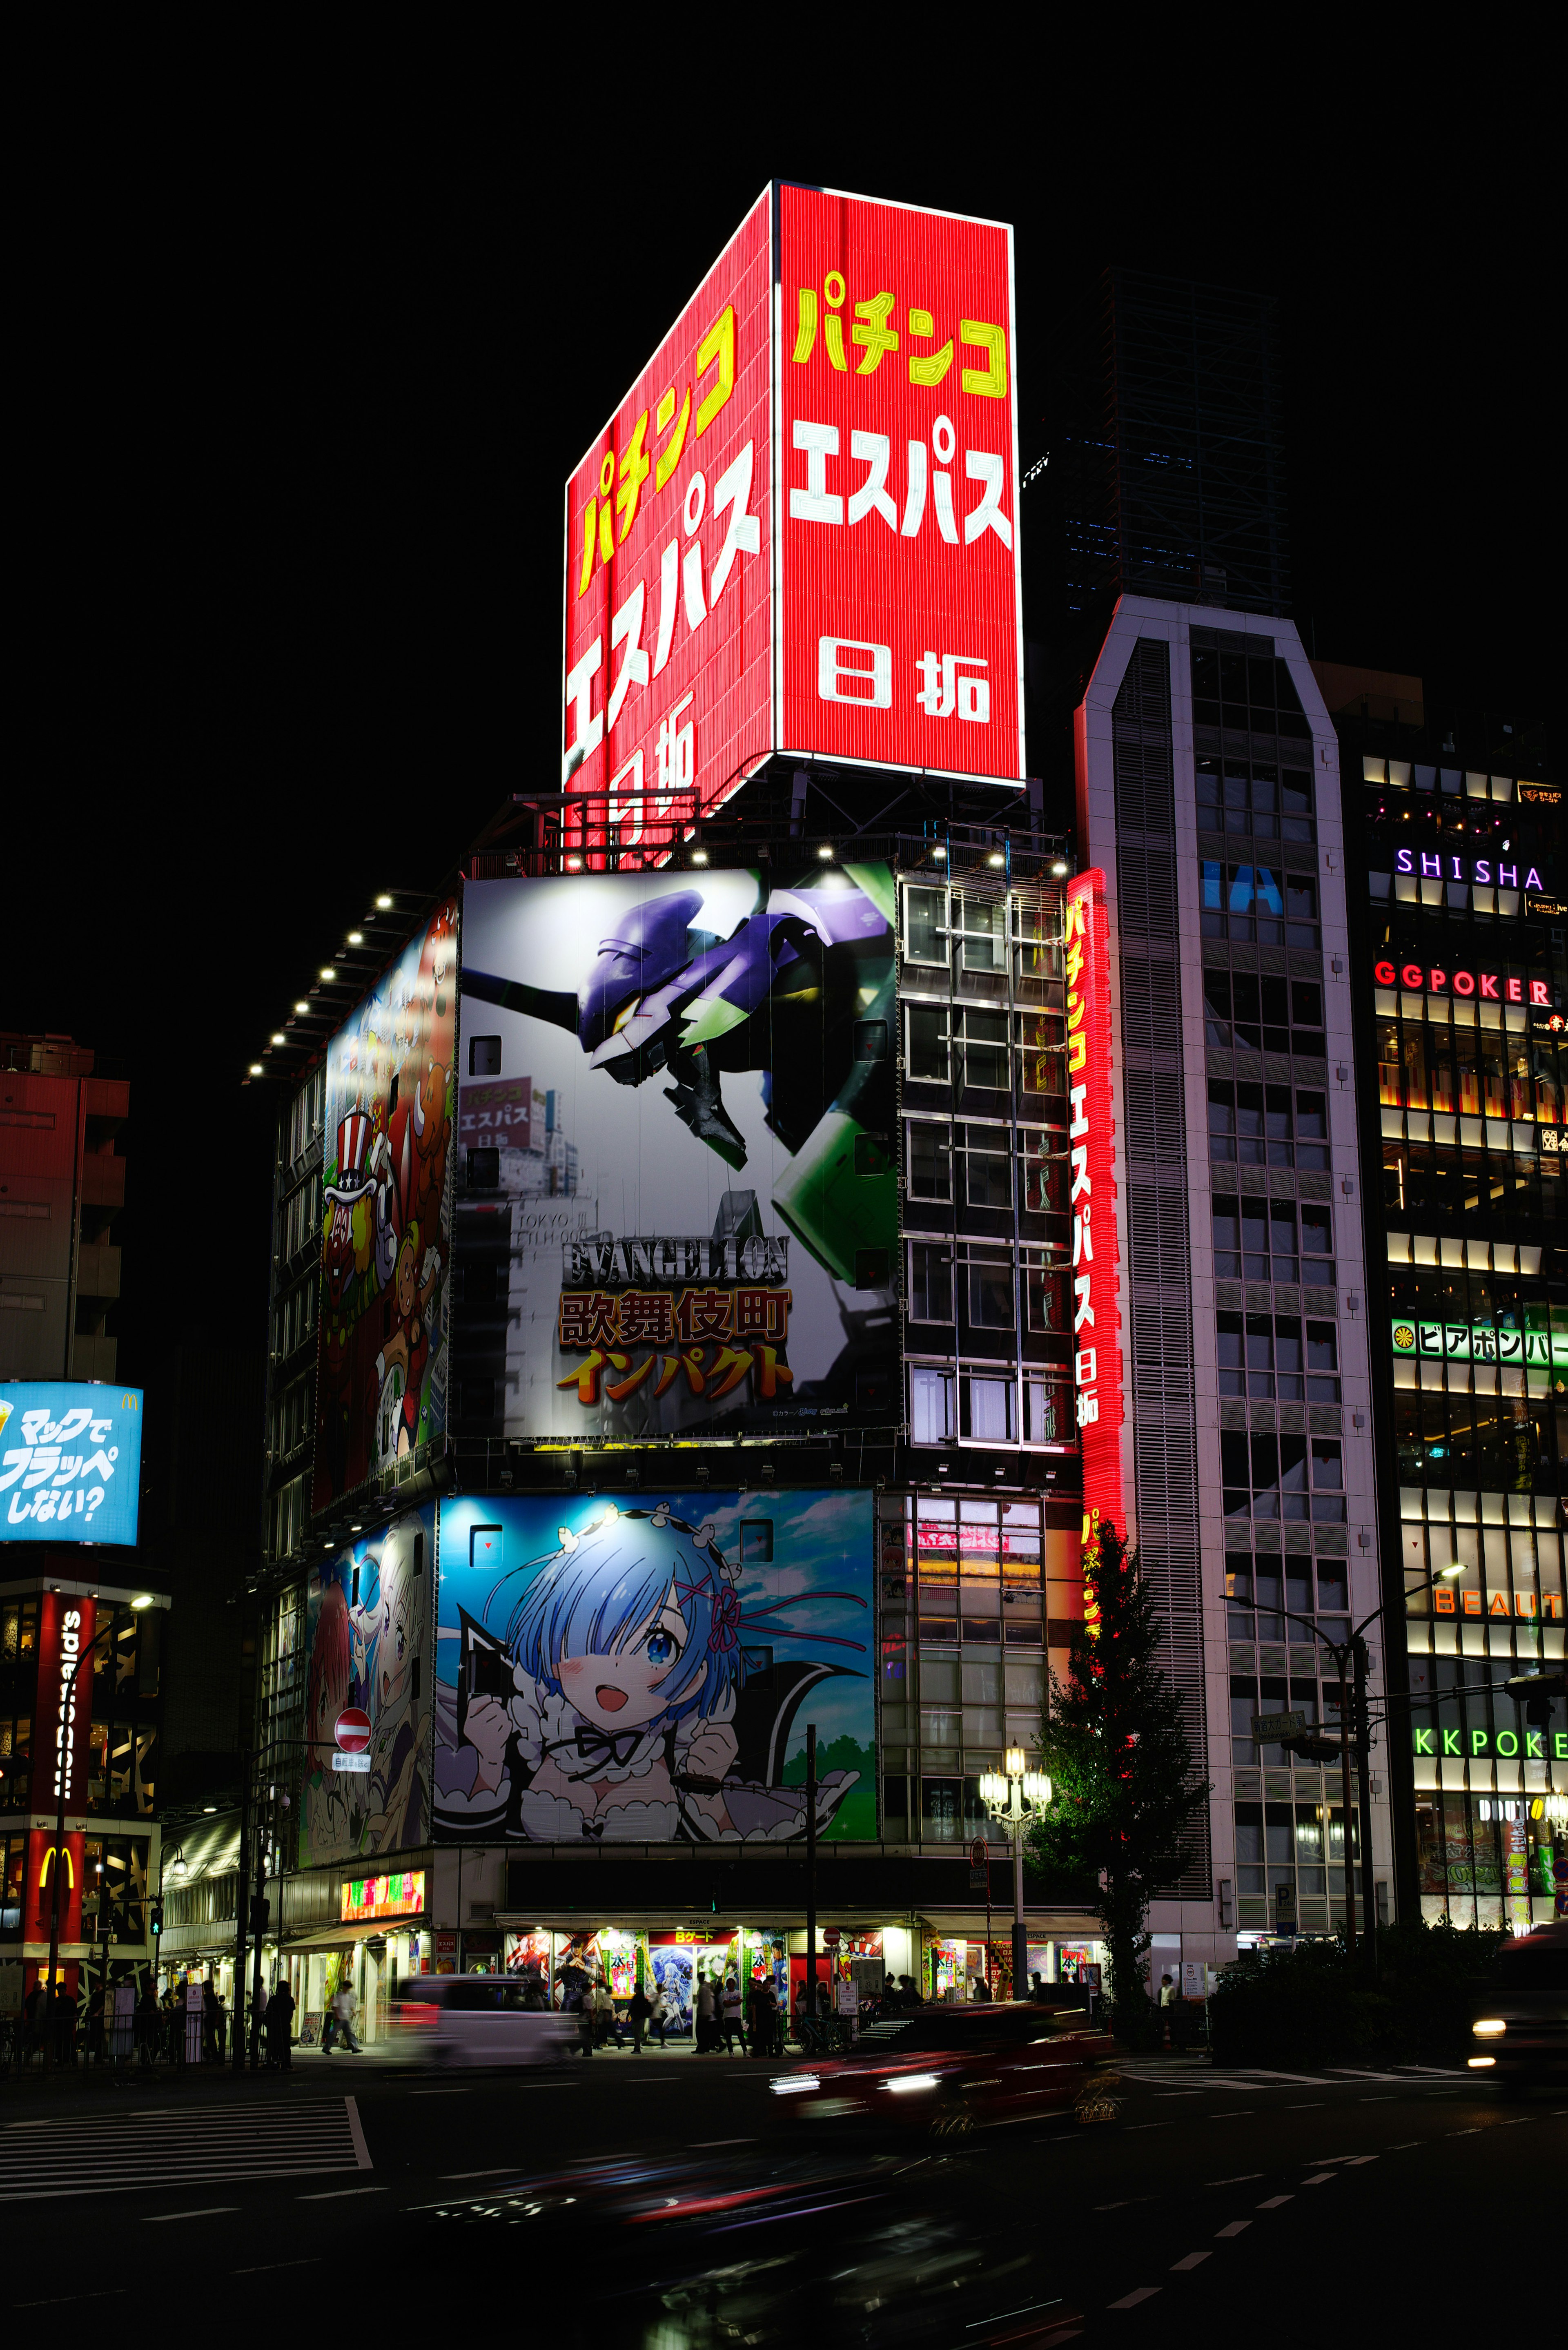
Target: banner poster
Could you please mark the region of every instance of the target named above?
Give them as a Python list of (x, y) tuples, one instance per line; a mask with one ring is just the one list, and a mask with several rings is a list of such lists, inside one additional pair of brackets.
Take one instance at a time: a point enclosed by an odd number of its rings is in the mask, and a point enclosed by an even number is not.
[(410, 1452), (444, 1435), (446, 1421), (448, 1276), (451, 1243), (450, 1155), (456, 1004), (457, 906), (449, 900), (407, 944), (328, 1047), (323, 1178), (323, 1246), (313, 1511), (320, 1511)]
[(464, 894), (462, 983), (465, 1069), (460, 1094), (467, 1199), (491, 1192), (507, 1214), (506, 1313), (497, 1320), (493, 1433), (523, 1439), (656, 1440), (892, 1425), (899, 1417), (894, 1066), (895, 884), (886, 864), (824, 868), (596, 876), (470, 883)]
[(311, 1570), (306, 1586), (306, 1749), (297, 1860), (300, 1867), (394, 1853), (427, 1843), (430, 1830), (431, 1678), (426, 1655), (434, 1564), (434, 1504), (399, 1516)]
[(434, 1814), (438, 1841), (778, 1843), (804, 1836), (806, 1725), (817, 1729), (817, 1832), (828, 1840), (874, 1839), (877, 1830), (872, 1590), (874, 1497), (857, 1490), (778, 1494), (699, 1492), (630, 1507), (599, 1497), (462, 1497), (441, 1504)]

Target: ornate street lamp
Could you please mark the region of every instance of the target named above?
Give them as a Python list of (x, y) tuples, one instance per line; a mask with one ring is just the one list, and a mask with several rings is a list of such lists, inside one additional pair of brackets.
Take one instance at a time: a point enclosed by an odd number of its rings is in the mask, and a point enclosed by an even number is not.
[(1026, 1996), (1027, 1945), (1023, 1909), (1023, 1837), (1028, 1827), (1043, 1814), (1052, 1799), (1052, 1782), (1046, 1773), (1026, 1769), (1024, 1750), (1012, 1747), (1004, 1756), (1004, 1773), (985, 1773), (980, 1777), (979, 1789), (989, 1816), (1001, 1826), (1011, 1845), (1013, 1866), (1014, 1916), (1012, 1932), (1012, 1987), (1015, 1999)]

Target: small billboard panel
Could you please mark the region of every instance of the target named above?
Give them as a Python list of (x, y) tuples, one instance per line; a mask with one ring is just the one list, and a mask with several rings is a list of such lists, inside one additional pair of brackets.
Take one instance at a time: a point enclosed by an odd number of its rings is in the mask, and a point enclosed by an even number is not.
[(327, 1059), (323, 1184), (323, 1237), (313, 1511), (323, 1510), (421, 1447), (445, 1435), (448, 1288), (451, 1246), (451, 1160), (457, 994), (457, 904), (448, 900), (412, 938), (332, 1040)]
[(805, 1834), (805, 1727), (816, 1727), (818, 1834), (831, 1840), (871, 1839), (877, 1835), (872, 1583), (874, 1497), (855, 1490), (780, 1494), (698, 1492), (629, 1507), (596, 1498), (466, 1496), (441, 1503), (435, 1752), (435, 1830), (438, 1840), (556, 1844), (794, 1842)]
[(434, 1510), (432, 1504), (400, 1515), (310, 1570), (306, 1588), (306, 1750), (297, 1862), (301, 1867), (394, 1853), (428, 1842), (430, 1825), (430, 1682), (428, 1635), (434, 1575)]
[(466, 1154), (465, 1190), (497, 1193), (507, 1257), (498, 1270), (494, 1394), (477, 1410), (465, 1392), (462, 1414), (523, 1440), (597, 1437), (628, 1441), (892, 1425), (898, 1421), (893, 879), (885, 864), (829, 868), (512, 879), (467, 885), (464, 902), (463, 1029), (483, 1083), (462, 1079), (461, 1109), (523, 1071), (545, 1109), (517, 1139)]
[(135, 1544), (137, 1541), (143, 1391), (89, 1382), (0, 1382), (0, 1540)]

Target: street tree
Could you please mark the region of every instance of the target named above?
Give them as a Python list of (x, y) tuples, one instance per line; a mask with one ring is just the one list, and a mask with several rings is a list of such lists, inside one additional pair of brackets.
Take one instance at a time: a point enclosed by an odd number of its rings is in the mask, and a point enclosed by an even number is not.
[(1052, 1883), (1078, 1885), (1101, 1921), (1109, 1954), (1110, 1995), (1119, 2025), (1135, 2029), (1147, 2002), (1142, 1967), (1151, 1943), (1147, 1922), (1151, 1898), (1179, 1877), (1187, 1863), (1192, 1828), (1211, 1792), (1197, 1773), (1180, 1698), (1159, 1662), (1161, 1632), (1155, 1597), (1138, 1560), (1112, 1525), (1104, 1524), (1093, 1565), (1085, 1558), (1085, 1618), (1072, 1638), (1065, 1682), (1053, 1674), (1042, 1721), (1041, 1759), (1053, 1782), (1054, 1799), (1028, 1838), (1034, 1866)]

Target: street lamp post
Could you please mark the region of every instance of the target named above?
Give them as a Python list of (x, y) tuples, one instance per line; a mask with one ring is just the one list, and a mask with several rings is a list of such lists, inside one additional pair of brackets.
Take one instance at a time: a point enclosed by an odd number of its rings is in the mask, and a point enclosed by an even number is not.
[[(1338, 1679), (1340, 1726), (1339, 1751), (1345, 1835), (1345, 1918), (1347, 1950), (1354, 1958), (1357, 1946), (1355, 1877), (1351, 1853), (1352, 1797), (1351, 1793), (1352, 1693), (1354, 1690), (1355, 1742), (1360, 1804), (1364, 1915), (1375, 1968), (1376, 1945), (1373, 1924), (1375, 1875), (1371, 1846), (1369, 1767), (1370, 1728), (1366, 1702), (1367, 1648), (1363, 1634), (1386, 1613), (1381, 1606), (1360, 1621), (1344, 1642), (1332, 1641), (1314, 1619), (1278, 1607), (1262, 1607), (1255, 1601), (1239, 1601), (1228, 1586), (1227, 1603), (1303, 1625), (1334, 1660)], [(1453, 1564), (1409, 1586), (1412, 1590), (1458, 1579), (1465, 1570)], [(1308, 1739), (1301, 1744), (1315, 1747), (1326, 1742)]]
[(989, 1816), (1002, 1827), (1012, 1846), (1013, 1871), (1012, 1981), (1013, 1997), (1022, 1997), (1027, 1974), (1027, 1944), (1023, 1908), (1023, 1840), (1026, 1830), (1044, 1812), (1052, 1800), (1052, 1783), (1046, 1773), (1026, 1770), (1024, 1751), (1015, 1747), (1006, 1752), (1004, 1774), (984, 1773), (979, 1781), (980, 1793)]

